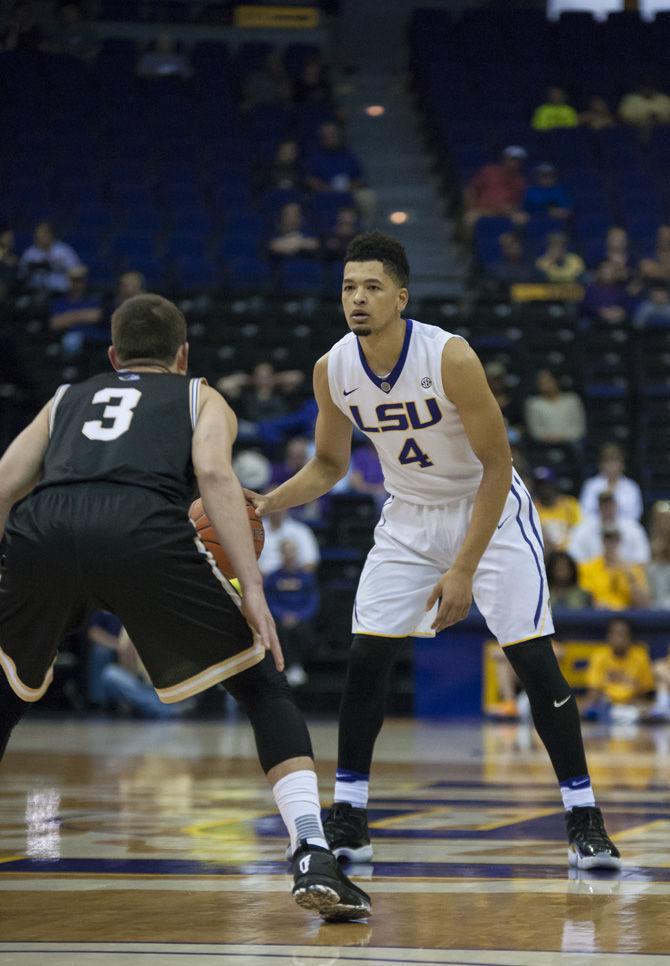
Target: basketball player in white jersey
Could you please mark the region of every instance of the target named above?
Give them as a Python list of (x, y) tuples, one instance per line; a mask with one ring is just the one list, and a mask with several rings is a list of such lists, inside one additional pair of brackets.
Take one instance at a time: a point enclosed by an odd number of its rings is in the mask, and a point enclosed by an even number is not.
[(370, 770), (375, 740), (382, 726), (390, 669), (408, 636), (433, 635), (467, 616), (473, 598), (528, 694), (535, 726), (548, 752), (558, 779), (566, 812), (570, 864), (583, 868), (620, 867), (619, 852), (607, 835), (589, 780), (576, 702), (558, 664), (551, 645), (552, 623), (539, 520), (527, 490), (513, 467), (503, 419), (476, 354), (463, 339), (436, 327), (403, 317), (408, 298), (409, 265), (401, 244), (375, 231), (352, 240), (345, 259), (341, 304), (350, 330), (314, 367), (314, 391), (319, 408), (314, 458), (292, 478), (264, 497), (253, 495), (261, 515), (307, 503), (326, 493), (348, 471), (353, 424), (373, 442), (380, 459), (389, 496), (375, 531), (375, 541), (361, 575), (353, 612), (353, 641), (340, 716), (338, 760), (334, 803), (324, 827), (330, 846), (342, 858), (365, 862), (372, 857), (366, 814)]

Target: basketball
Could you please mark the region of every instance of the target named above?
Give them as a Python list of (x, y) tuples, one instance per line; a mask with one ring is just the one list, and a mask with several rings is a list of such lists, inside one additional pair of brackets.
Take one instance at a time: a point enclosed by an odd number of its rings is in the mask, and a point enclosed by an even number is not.
[[(199, 538), (214, 558), (217, 565), (222, 574), (228, 578), (235, 578), (236, 575), (224, 550), (217, 538), (216, 534), (203, 505), (202, 499), (199, 498), (192, 503), (189, 509), (189, 516), (194, 524)], [(252, 502), (247, 499), (246, 506), (257, 559), (262, 552), (265, 540), (265, 534), (263, 525)]]

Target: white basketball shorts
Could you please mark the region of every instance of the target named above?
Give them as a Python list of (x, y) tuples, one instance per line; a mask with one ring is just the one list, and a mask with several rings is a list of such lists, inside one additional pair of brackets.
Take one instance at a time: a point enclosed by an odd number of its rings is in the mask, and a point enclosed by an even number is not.
[[(385, 504), (375, 531), (375, 542), (362, 571), (354, 607), (352, 627), (354, 633), (388, 637), (435, 636), (430, 626), (437, 611), (437, 605), (426, 613), (426, 603), (434, 585), (453, 563), (463, 542), (472, 513), (474, 498), (469, 498), (438, 507), (415, 505), (391, 496)], [(497, 528), (479, 564), (473, 580), (474, 600), (494, 637), (503, 646), (554, 633), (550, 607), (539, 518), (526, 488), (515, 472), (512, 486)]]

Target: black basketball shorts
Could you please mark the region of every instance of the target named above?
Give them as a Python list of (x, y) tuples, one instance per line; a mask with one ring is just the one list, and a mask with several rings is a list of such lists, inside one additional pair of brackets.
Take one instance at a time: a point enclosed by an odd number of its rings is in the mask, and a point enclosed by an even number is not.
[(185, 509), (142, 487), (98, 483), (48, 488), (29, 497), (14, 509), (7, 526), (0, 583), (0, 663), (14, 692), (24, 701), (36, 702), (50, 685), (59, 642), (93, 608), (108, 610), (120, 618), (135, 646), (161, 700), (167, 704), (187, 698), (262, 661), (265, 651), (240, 611), (240, 597), (198, 541)]

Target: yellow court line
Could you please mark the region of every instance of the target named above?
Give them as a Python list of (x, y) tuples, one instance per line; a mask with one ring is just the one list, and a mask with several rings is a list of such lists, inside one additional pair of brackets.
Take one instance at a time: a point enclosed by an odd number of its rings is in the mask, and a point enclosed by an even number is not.
[[(394, 816), (387, 819), (373, 820), (370, 824), (370, 829), (387, 829), (396, 827), (406, 822), (410, 819), (419, 823), (424, 819), (441, 814), (447, 816), (449, 812), (462, 811), (462, 806), (451, 802), (443, 806), (438, 806), (428, 809), (411, 811), (398, 816)], [(528, 810), (515, 817), (508, 816), (505, 820), (500, 820), (484, 825), (478, 824), (465, 831), (490, 831), (554, 814), (559, 811), (559, 806), (551, 807), (551, 808)]]
[(23, 855), (16, 855), (12, 856), (0, 858), (0, 864), (13, 862), (22, 860), (26, 857)]

